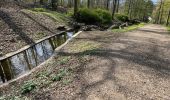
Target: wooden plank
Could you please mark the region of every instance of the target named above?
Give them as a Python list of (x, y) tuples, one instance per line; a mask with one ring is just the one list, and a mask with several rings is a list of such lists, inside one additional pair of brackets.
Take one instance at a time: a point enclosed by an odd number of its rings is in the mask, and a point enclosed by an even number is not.
[(51, 36), (46, 37), (40, 40), (39, 40), (33, 44), (25, 46), (22, 48), (14, 52), (9, 53), (1, 57), (0, 56), (0, 61), (8, 58), (16, 55), (24, 51), (25, 50), (26, 50), (36, 45), (37, 44), (42, 42), (50, 38), (57, 36), (59, 36), (65, 33), (66, 32), (61, 32), (56, 34), (55, 34)]
[(14, 79), (14, 76), (12, 72), (12, 70), (10, 66), (10, 63), (8, 59), (5, 59), (1, 61), (1, 63), (4, 73), (6, 77), (7, 81), (12, 79), (13, 77)]
[(1, 65), (1, 61), (0, 64), (0, 78), (1, 78), (3, 83), (5, 83), (5, 77), (3, 69)]

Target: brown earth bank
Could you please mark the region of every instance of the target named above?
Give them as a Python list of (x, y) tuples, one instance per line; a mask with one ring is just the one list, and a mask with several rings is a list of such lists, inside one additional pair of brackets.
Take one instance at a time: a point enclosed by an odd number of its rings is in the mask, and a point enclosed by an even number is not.
[[(69, 43), (61, 50), (56, 52), (56, 54), (49, 60), (45, 63), (37, 70), (30, 75), (19, 80), (11, 83), (5, 86), (0, 88), (0, 95), (2, 99), (7, 100), (13, 99), (26, 100), (169, 100), (170, 98), (170, 49), (170, 37), (167, 33), (166, 29), (159, 25), (154, 25), (150, 24), (143, 27), (135, 31), (123, 33), (114, 33), (106, 31), (100, 32), (102, 31), (83, 32), (77, 37)], [(29, 88), (27, 87), (35, 87), (29, 91), (23, 93), (24, 90)], [(29, 83), (33, 83), (30, 85), (25, 85)], [(59, 75), (62, 75), (59, 79)]]
[[(31, 44), (40, 39), (46, 36), (49, 36), (58, 32), (57, 27), (63, 25), (67, 25), (67, 21), (63, 22), (64, 21), (54, 21), (54, 19), (44, 14), (38, 13), (34, 13), (25, 9), (22, 9), (24, 8), (19, 6), (15, 3), (9, 2), (2, 2), (1, 0), (0, 5), (0, 54), (1, 56), (5, 54), (10, 52), (15, 51), (24, 46), (27, 45)], [(61, 20), (63, 19), (58, 19)]]

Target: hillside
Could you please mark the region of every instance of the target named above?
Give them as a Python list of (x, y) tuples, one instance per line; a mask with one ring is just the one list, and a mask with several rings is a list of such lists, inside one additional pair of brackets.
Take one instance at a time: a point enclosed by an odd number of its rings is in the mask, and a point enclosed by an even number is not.
[(57, 32), (57, 27), (60, 25), (67, 25), (68, 18), (67, 18), (65, 14), (61, 14), (56, 12), (46, 10), (38, 9), (30, 9), (24, 8), (19, 6), (14, 3), (10, 3), (0, 2), (0, 38), (0, 54), (1, 56), (7, 53), (17, 50), (22, 47), (29, 44), (34, 43), (35, 41), (47, 36), (51, 35)]

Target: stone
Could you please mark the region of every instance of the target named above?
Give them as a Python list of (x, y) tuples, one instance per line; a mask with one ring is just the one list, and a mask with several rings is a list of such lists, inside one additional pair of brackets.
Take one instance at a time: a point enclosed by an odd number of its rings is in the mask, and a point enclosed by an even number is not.
[(61, 26), (58, 26), (57, 30), (63, 31), (67, 30), (66, 29), (64, 25), (59, 25)]

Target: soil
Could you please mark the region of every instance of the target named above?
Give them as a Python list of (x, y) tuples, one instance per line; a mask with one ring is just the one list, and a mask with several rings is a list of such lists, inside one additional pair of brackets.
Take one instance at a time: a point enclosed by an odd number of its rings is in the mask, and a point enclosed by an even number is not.
[(57, 29), (57, 27), (61, 25), (65, 25), (67, 23), (64, 23), (54, 22), (54, 20), (46, 15), (42, 14), (29, 12), (22, 7), (21, 7), (14, 3), (8, 2), (3, 2), (5, 1), (1, 2), (0, 3), (0, 56), (1, 56), (10, 52), (16, 51), (17, 50), (26, 45), (32, 44), (36, 41), (46, 36), (49, 36), (58, 32)]
[[(101, 31), (83, 32), (77, 37), (69, 43), (61, 50), (56, 52), (55, 56), (42, 65), (34, 72), (30, 75), (19, 80), (11, 83), (7, 85), (0, 89), (0, 93), (2, 97), (11, 97), (34, 100), (169, 100), (170, 98), (170, 76), (169, 78), (170, 72), (170, 61), (170, 36), (164, 27), (159, 25), (155, 25), (149, 24), (135, 31), (128, 32), (124, 33), (114, 33), (107, 31)], [(71, 74), (64, 77), (61, 81), (53, 82), (44, 85), (46, 80), (46, 82), (50, 80), (52, 74), (57, 73), (59, 69), (61, 69), (64, 68), (71, 70)], [(24, 95), (20, 92), (21, 88), (27, 80), (32, 80), (38, 84), (36, 88), (32, 91)], [(38, 73), (46, 71), (50, 74), (45, 78), (39, 77), (35, 77)], [(64, 80), (71, 80), (66, 85)]]

